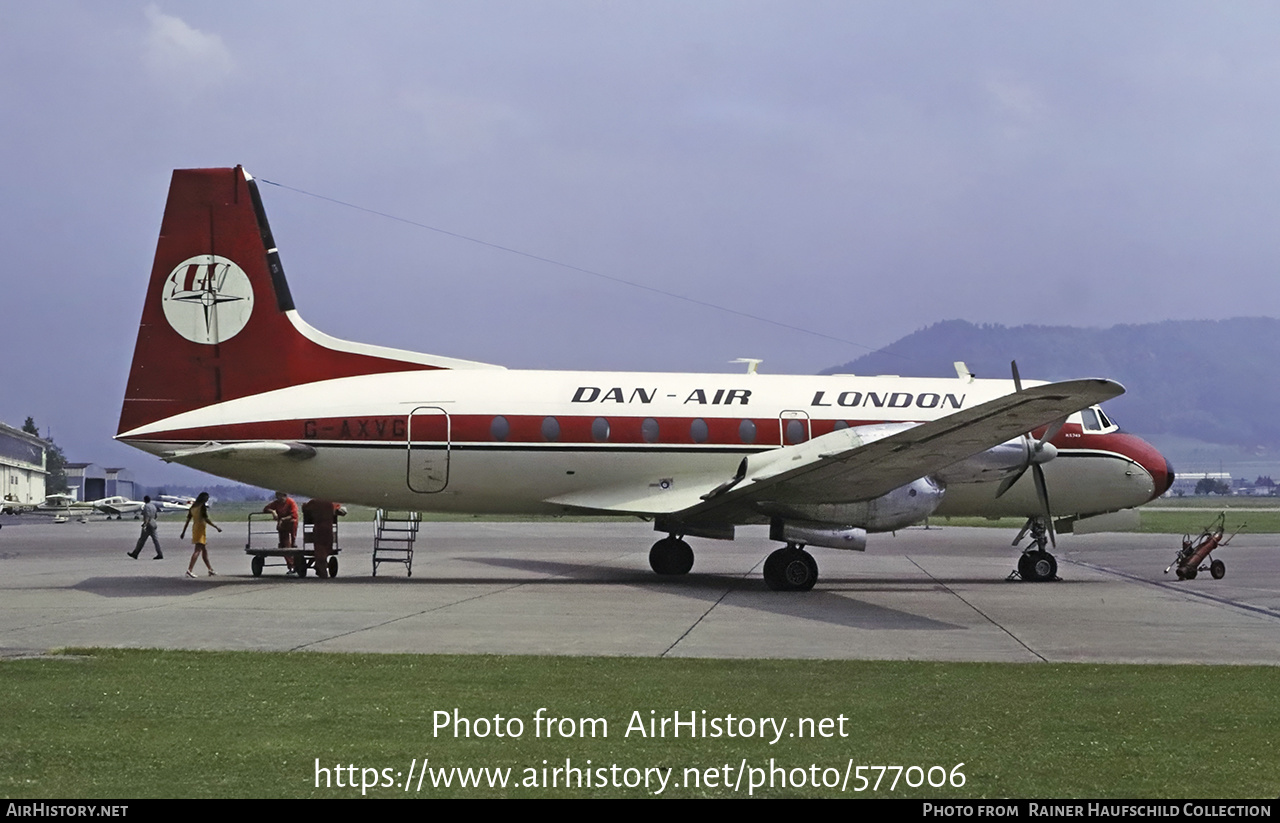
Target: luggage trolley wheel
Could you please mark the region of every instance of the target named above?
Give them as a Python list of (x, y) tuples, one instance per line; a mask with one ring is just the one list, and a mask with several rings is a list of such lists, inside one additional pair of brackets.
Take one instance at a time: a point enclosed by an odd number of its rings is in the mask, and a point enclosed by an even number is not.
[(336, 556), (330, 556), (327, 561), (328, 574), (330, 578), (335, 578), (338, 574), (338, 560)]
[(307, 571), (307, 560), (305, 556), (299, 553), (294, 555), (294, 567), (296, 575), (299, 579), (305, 578)]
[(1225, 575), (1225, 563), (1220, 560), (1215, 560), (1211, 563), (1210, 572), (1213, 579), (1222, 579)]
[(259, 555), (254, 555), (251, 560), (251, 570), (254, 577), (258, 577), (261, 576), (265, 562), (263, 556)]

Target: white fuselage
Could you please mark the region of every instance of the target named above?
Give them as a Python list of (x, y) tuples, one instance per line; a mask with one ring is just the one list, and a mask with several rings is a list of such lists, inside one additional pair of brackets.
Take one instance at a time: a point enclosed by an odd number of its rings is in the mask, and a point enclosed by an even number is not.
[[(1013, 392), (1012, 381), (951, 378), (526, 371), (460, 369), (379, 374), (321, 381), (232, 400), (166, 418), (121, 434), (119, 438), (159, 455), (206, 443), (274, 442), (304, 444), (310, 456), (299, 459), (232, 453), (182, 458), (183, 463), (220, 476), (319, 498), (384, 507), (444, 512), (553, 514), (603, 508), (628, 513), (627, 496), (638, 488), (681, 489), (713, 487), (732, 477), (744, 456), (807, 440), (844, 426), (931, 420)], [(1059, 455), (1044, 467), (1056, 514), (1091, 514), (1139, 505), (1152, 498), (1156, 481), (1116, 430), (1084, 431), (1075, 417), (1054, 439)], [(997, 499), (993, 482), (950, 484), (938, 514), (990, 516), (1039, 514), (1040, 509), (1029, 475)]]

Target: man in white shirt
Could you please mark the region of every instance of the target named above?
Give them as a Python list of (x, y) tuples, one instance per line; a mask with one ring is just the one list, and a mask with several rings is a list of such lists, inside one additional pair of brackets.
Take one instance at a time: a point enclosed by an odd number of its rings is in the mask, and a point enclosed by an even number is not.
[(141, 534), (137, 542), (135, 550), (127, 554), (133, 559), (137, 559), (149, 535), (155, 547), (156, 553), (153, 559), (158, 560), (164, 559), (157, 537), (157, 525), (158, 509), (149, 496), (144, 496), (144, 505), (142, 511), (142, 519)]

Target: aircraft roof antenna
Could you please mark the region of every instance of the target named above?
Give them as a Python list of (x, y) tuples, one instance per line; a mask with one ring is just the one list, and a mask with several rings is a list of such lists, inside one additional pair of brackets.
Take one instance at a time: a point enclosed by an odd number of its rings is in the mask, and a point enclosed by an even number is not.
[(765, 362), (761, 359), (749, 358), (738, 358), (728, 362), (737, 363), (743, 363), (747, 364), (747, 374), (758, 374), (757, 369), (760, 363)]

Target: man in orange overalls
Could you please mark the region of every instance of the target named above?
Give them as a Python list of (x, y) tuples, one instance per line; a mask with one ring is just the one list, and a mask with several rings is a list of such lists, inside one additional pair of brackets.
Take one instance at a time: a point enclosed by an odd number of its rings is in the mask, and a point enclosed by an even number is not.
[(312, 524), (311, 539), (314, 551), (314, 568), (318, 578), (329, 578), (328, 559), (332, 554), (337, 516), (346, 515), (346, 509), (338, 503), (315, 499), (311, 499), (302, 505), (303, 515), (308, 523)]
[[(278, 548), (282, 549), (291, 548), (296, 548), (296, 537), (299, 519), (299, 510), (295, 501), (282, 491), (276, 491), (275, 499), (264, 507), (264, 512), (273, 514), (277, 524), (278, 540)], [(292, 554), (286, 554), (285, 558), (289, 574), (295, 573), (295, 562)]]

